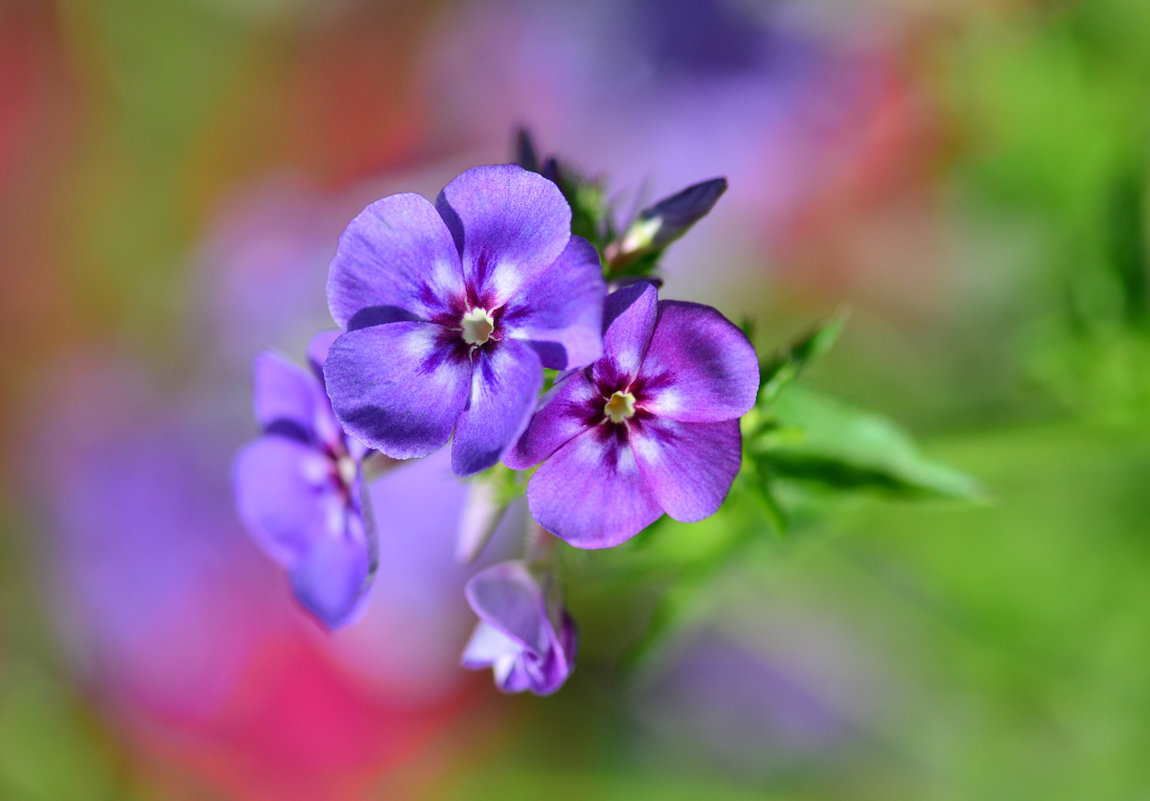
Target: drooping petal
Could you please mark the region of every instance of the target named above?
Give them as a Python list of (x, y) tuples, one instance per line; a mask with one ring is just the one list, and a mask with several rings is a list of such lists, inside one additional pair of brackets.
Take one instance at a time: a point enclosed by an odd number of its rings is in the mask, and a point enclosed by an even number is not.
[(659, 416), (687, 422), (713, 422), (740, 417), (754, 406), (759, 384), (759, 369), (755, 350), (743, 332), (712, 307), (679, 301), (659, 301), (656, 326), (640, 370), (643, 387), (643, 407)]
[(601, 385), (619, 388), (637, 375), (654, 329), (657, 311), (657, 290), (651, 282), (640, 282), (623, 287), (607, 296), (604, 313), (603, 357), (592, 366), (592, 378)]
[(234, 490), (240, 517), (261, 547), (280, 564), (290, 568), (299, 562), (315, 542), (329, 536), (329, 519), (325, 503), (325, 485), (326, 465), (321, 454), (301, 442), (275, 435), (262, 437), (248, 444), (237, 455), (233, 473)]
[(611, 425), (600, 425), (579, 435), (557, 450), (537, 471), (528, 484), (528, 506), (533, 517), (545, 528), (575, 547), (592, 549), (610, 547), (626, 541), (659, 518), (663, 511), (641, 474), (628, 444), (617, 436)]
[(577, 640), (577, 631), (574, 622), (564, 609), (560, 611), (560, 629), (557, 633), (553, 628), (549, 629), (552, 640), (545, 658), (526, 665), (531, 677), (531, 690), (534, 694), (543, 696), (552, 694), (562, 686), (574, 669)]
[(263, 352), (254, 361), (254, 403), (256, 418), (264, 429), (276, 428), (284, 433), (306, 441), (314, 436), (314, 424), (318, 401), (322, 400), (322, 393), (318, 389), (316, 381), (307, 371), (274, 352)]
[(446, 330), (436, 324), (417, 322), (397, 322), (347, 332), (339, 337), (331, 347), (325, 369), (327, 388), (336, 415), (348, 434), (394, 458), (424, 457), (445, 444), (466, 402), (471, 382), (471, 366), (466, 357), (460, 358), (450, 342), (445, 342)]
[(293, 590), (299, 602), (331, 630), (356, 622), (365, 610), (370, 573), (369, 554), (364, 543), (342, 536), (328, 536), (315, 542), (306, 554), (289, 572)]
[(601, 418), (604, 401), (598, 389), (587, 377), (584, 371), (573, 371), (560, 379), (553, 388), (539, 410), (532, 419), (526, 432), (503, 458), (504, 463), (513, 469), (522, 470), (533, 466), (544, 460), (556, 450), (595, 423)]
[(459, 416), (452, 447), (452, 468), (458, 475), (470, 475), (498, 463), (503, 453), (520, 437), (527, 425), (542, 383), (542, 369), (535, 351), (524, 343), (513, 340), (506, 340), (480, 349), (476, 352), (474, 369), (471, 380), (470, 402)]
[(562, 370), (584, 366), (598, 359), (602, 351), (602, 323), (605, 288), (597, 250), (580, 237), (571, 237), (569, 244), (555, 261), (536, 275), (533, 281), (508, 302), (501, 322), (512, 337), (526, 341), (535, 349), (545, 367)]
[(651, 418), (631, 428), (631, 444), (639, 469), (656, 500), (671, 517), (682, 522), (695, 522), (710, 516), (720, 507), (741, 465), (741, 438), (738, 419), (705, 423), (685, 423), (668, 419)]
[(546, 604), (541, 587), (522, 561), (510, 561), (494, 565), (478, 573), (468, 581), (464, 592), (469, 604), (479, 618), (524, 648), (530, 649), (537, 655), (542, 655), (548, 647), (550, 623), (547, 617)]
[(433, 320), (448, 312), (450, 300), (463, 295), (463, 277), (456, 248), (451, 235), (435, 208), (427, 199), (415, 194), (396, 194), (372, 203), (355, 218), (340, 237), (337, 252), (331, 263), (327, 286), (328, 302), (333, 318), (342, 328), (353, 329), (399, 320)]
[(488, 304), (501, 305), (530, 283), (559, 257), (570, 239), (571, 210), (558, 187), (548, 179), (510, 164), (475, 167), (465, 171), (446, 186), (437, 199), (436, 207), (450, 230), (458, 249), (467, 281)]

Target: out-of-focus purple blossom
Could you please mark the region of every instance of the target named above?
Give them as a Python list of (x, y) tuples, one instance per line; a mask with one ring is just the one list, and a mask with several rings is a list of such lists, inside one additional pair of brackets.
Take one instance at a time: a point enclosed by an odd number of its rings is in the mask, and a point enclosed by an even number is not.
[(152, 392), (142, 374), (113, 359), (91, 356), (70, 364), (60, 380), (41, 393), (37, 418), (45, 424), (30, 426), (30, 442), (20, 449), (21, 474), (28, 482), (27, 495), (42, 507), (48, 523), (43, 556), (48, 579), (42, 585), (65, 641), (70, 661), (87, 685), (132, 709), (170, 720), (198, 723), (214, 718), (232, 698), (258, 653), (290, 626), (290, 609), (279, 601), (272, 570), (241, 531), (228, 500), (226, 476), (231, 447), (226, 436)]
[(355, 621), (362, 614), (364, 601), (374, 575), (376, 560), (374, 522), (364, 503), (362, 464), (367, 448), (343, 432), (334, 415), (323, 385), (323, 365), (337, 332), (317, 334), (309, 348), (310, 373), (273, 353), (262, 354), (255, 363), (255, 412), (265, 434), (243, 448), (237, 456), (234, 472), (235, 493), (241, 518), (264, 551), (287, 570), (297, 600), (328, 627), (334, 629)]
[(220, 206), (194, 259), (200, 297), (192, 312), (202, 316), (194, 322), (201, 330), (216, 335), (209, 355), (223, 368), (236, 372), (249, 370), (253, 359), (271, 344), (290, 353), (304, 350), (313, 332), (330, 324), (323, 297), (327, 266), (335, 250), (335, 241), (349, 213), (354, 213), (352, 193), (322, 194), (285, 179), (244, 191)]
[(578, 633), (573, 621), (556, 598), (548, 576), (543, 587), (523, 561), (511, 561), (495, 565), (475, 575), (466, 586), (466, 598), (480, 620), (466, 648), (462, 662), (469, 669), (493, 669), (496, 684), (502, 692), (514, 693), (528, 691), (537, 695), (549, 695), (559, 689), (574, 669)]
[(655, 735), (661, 755), (669, 748), (686, 760), (697, 759), (708, 766), (754, 780), (814, 757), (827, 764), (866, 740), (868, 723), (889, 714), (891, 667), (858, 638), (818, 610), (804, 608), (792, 598), (774, 613), (760, 607), (749, 616), (721, 600), (702, 627), (680, 632), (647, 667), (631, 698), (630, 707), (641, 725)]
[(571, 209), (553, 182), (512, 164), (469, 169), (446, 186), (434, 206), (418, 194), (392, 195), (368, 206), (343, 233), (329, 274), (328, 297), (333, 318), (348, 331), (334, 342), (325, 372), (334, 410), (348, 432), (393, 458), (423, 457), (445, 444), (453, 431), (452, 468), (459, 474), (473, 474), (496, 463), (526, 426), (542, 382), (542, 367), (565, 369), (589, 363), (600, 356), (603, 284), (596, 250), (570, 233)]
[(604, 357), (589, 367), (565, 375), (506, 460), (510, 467), (525, 468), (546, 460), (529, 481), (527, 496), (531, 513), (542, 526), (578, 548), (612, 547), (632, 537), (665, 513), (678, 521), (695, 522), (715, 513), (724, 499), (741, 465), (741, 437), (738, 418), (755, 404), (759, 375), (755, 349), (740, 330), (713, 308), (679, 301), (658, 301), (655, 286), (644, 282), (624, 287), (608, 296), (605, 314)]
[[(528, 123), (544, 149), (611, 176), (613, 186), (646, 190), (635, 206), (712, 175), (738, 174), (724, 201), (724, 215), (708, 220), (669, 254), (664, 266), (675, 292), (716, 299), (723, 287), (764, 269), (763, 249), (782, 247), (797, 217), (848, 166), (836, 157), (867, 131), (866, 118), (883, 98), (887, 66), (875, 55), (884, 33), (861, 23), (838, 32), (816, 23), (803, 0), (757, 3), (734, 0), (589, 0), (575, 4), (537, 3), (524, 0), (465, 3), (446, 23), (426, 55), (427, 90), (438, 136), (489, 148), (505, 143), (508, 124)], [(724, 252), (724, 273), (696, 269)]]

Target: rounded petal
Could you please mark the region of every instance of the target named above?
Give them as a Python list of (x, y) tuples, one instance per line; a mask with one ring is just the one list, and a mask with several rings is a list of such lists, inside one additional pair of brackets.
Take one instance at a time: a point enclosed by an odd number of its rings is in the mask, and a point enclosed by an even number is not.
[(293, 567), (317, 541), (330, 536), (330, 523), (325, 506), (325, 493), (321, 478), (326, 468), (322, 455), (305, 445), (289, 438), (274, 435), (262, 437), (246, 445), (237, 456), (233, 472), (234, 490), (240, 517), (257, 542), (272, 558), (285, 567)]
[(738, 419), (708, 423), (688, 423), (656, 418), (631, 428), (631, 444), (639, 469), (656, 500), (671, 517), (682, 522), (695, 522), (710, 516), (721, 506), (741, 465), (741, 437)]
[(294, 593), (301, 604), (329, 629), (336, 629), (359, 620), (366, 608), (367, 592), (370, 585), (371, 572), (369, 553), (365, 544), (346, 537), (329, 536), (315, 542), (305, 556), (290, 571), (290, 578)]
[(676, 301), (659, 301), (656, 326), (640, 370), (643, 389), (643, 407), (657, 416), (687, 422), (711, 422), (738, 418), (754, 407), (759, 385), (759, 368), (755, 350), (743, 332), (714, 308), (698, 304)]
[(640, 472), (630, 447), (619, 439), (608, 426), (602, 425), (586, 431), (559, 448), (537, 471), (528, 484), (528, 506), (533, 517), (545, 528), (575, 547), (591, 549), (615, 546), (626, 541), (659, 518), (663, 512)]
[(476, 167), (465, 171), (445, 187), (437, 200), (436, 206), (454, 238), (468, 284), (487, 303), (502, 305), (558, 258), (570, 240), (571, 210), (558, 187), (548, 179), (511, 164)]
[(508, 303), (501, 321), (512, 337), (526, 341), (534, 347), (545, 367), (564, 370), (589, 364), (599, 358), (602, 352), (602, 320), (606, 288), (597, 251), (585, 240), (573, 236), (559, 257)]
[(592, 377), (599, 385), (617, 388), (628, 383), (637, 376), (653, 332), (657, 314), (657, 291), (653, 283), (639, 282), (621, 288), (607, 296), (604, 313), (603, 357), (592, 366)]
[(316, 378), (300, 367), (275, 352), (263, 352), (254, 361), (254, 391), (253, 396), (256, 419), (265, 430), (274, 428), (302, 440), (308, 440), (313, 436), (317, 407), (323, 396)]
[[(531, 649), (537, 655), (544, 654), (552, 638), (551, 625), (547, 616), (546, 604), (542, 589), (522, 561), (510, 561), (494, 565), (478, 573), (469, 580), (465, 588), (465, 595), (471, 608), (481, 620), (523, 648)], [(493, 645), (489, 638), (485, 638), (483, 645)]]
[(598, 389), (587, 377), (584, 371), (574, 371), (561, 378), (552, 389), (543, 405), (533, 417), (526, 431), (513, 448), (505, 454), (503, 461), (508, 467), (519, 470), (526, 469), (540, 463), (563, 445), (584, 431), (601, 417), (604, 401)]
[(542, 370), (538, 356), (527, 344), (513, 340), (508, 340), (477, 350), (471, 381), (470, 401), (459, 417), (452, 448), (452, 468), (458, 475), (469, 475), (496, 464), (502, 455), (520, 436), (527, 425), (542, 383)]
[(416, 194), (396, 194), (372, 203), (355, 218), (340, 237), (337, 251), (330, 265), (327, 288), (328, 302), (333, 318), (342, 328), (353, 329), (399, 320), (432, 320), (447, 312), (450, 300), (463, 296), (462, 272), (453, 239), (439, 214), (428, 200)]
[(339, 337), (331, 347), (325, 369), (327, 388), (336, 415), (346, 432), (370, 446), (394, 458), (424, 457), (445, 444), (466, 402), (471, 380), (471, 364), (459, 357), (452, 344), (444, 340), (450, 333), (436, 324), (417, 322), (396, 322), (347, 332)]

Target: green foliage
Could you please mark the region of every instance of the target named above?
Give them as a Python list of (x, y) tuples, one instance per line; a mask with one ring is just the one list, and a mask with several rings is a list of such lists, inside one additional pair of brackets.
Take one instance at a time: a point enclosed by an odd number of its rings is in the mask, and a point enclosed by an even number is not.
[(814, 486), (831, 491), (865, 491), (896, 499), (945, 498), (975, 501), (984, 497), (984, 492), (976, 481), (962, 473), (932, 460), (923, 454), (909, 435), (889, 420), (818, 393), (800, 388), (794, 388), (774, 403), (773, 411), (785, 424), (791, 436), (763, 435), (747, 444), (748, 456), (761, 476), (769, 480), (780, 479)]

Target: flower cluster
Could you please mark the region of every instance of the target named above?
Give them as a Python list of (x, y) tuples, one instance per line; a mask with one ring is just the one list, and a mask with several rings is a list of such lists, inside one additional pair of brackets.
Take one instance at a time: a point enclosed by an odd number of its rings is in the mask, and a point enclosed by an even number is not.
[[(574, 623), (563, 606), (556, 546), (596, 549), (622, 544), (663, 516), (693, 523), (719, 510), (741, 466), (740, 417), (753, 408), (759, 388), (758, 357), (744, 333), (712, 307), (658, 298), (658, 282), (648, 277), (661, 251), (707, 212), (727, 186), (721, 178), (696, 185), (647, 209), (622, 231), (571, 202), (575, 176), (552, 160), (541, 173), (512, 164), (472, 168), (447, 184), (434, 204), (416, 194), (391, 195), (370, 205), (345, 229), (330, 267), (327, 302), (341, 332), (319, 336), (310, 348), (311, 374), (270, 354), (256, 362), (256, 412), (265, 434), (240, 452), (234, 473), (240, 513), (260, 545), (286, 568), (300, 603), (331, 629), (353, 622), (364, 606), (374, 569), (376, 527), (364, 503), (364, 468), (373, 452), (372, 465), (427, 456), (450, 443), (452, 472), (474, 478), (485, 512), (471, 508), (460, 553), (474, 557), (510, 499), (493, 490), (496, 471), (535, 469), (529, 481), (508, 483), (525, 494), (533, 523), (524, 558), (490, 566), (470, 579), (465, 596), (480, 621), (462, 657), (466, 668), (491, 668), (502, 691), (548, 694), (559, 688), (573, 669), (577, 638)], [(406, 532), (386, 530), (386, 510), (380, 510), (381, 537), (404, 537)]]

